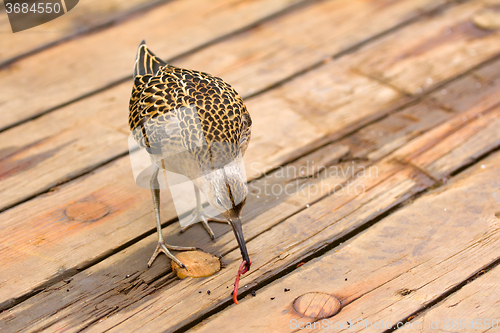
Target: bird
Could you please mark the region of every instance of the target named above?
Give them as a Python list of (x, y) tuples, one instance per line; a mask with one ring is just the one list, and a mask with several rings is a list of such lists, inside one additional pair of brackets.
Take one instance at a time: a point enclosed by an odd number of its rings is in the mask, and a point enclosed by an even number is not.
[[(183, 232), (196, 223), (200, 222), (214, 241), (215, 235), (207, 222), (221, 222), (230, 224), (239, 247), (243, 261), (239, 273), (249, 271), (251, 263), (242, 229), (241, 214), (248, 192), (244, 175), (240, 162), (250, 142), (252, 119), (241, 97), (230, 85), (220, 78), (204, 72), (180, 68), (168, 64), (153, 53), (143, 40), (139, 45), (133, 71), (134, 80), (129, 107), (129, 127), (136, 142), (149, 153), (154, 170), (150, 181), (158, 238), (157, 246), (148, 263), (149, 268), (159, 254), (163, 253), (180, 266), (185, 268), (184, 264), (173, 255), (169, 250), (182, 251), (194, 250), (197, 248), (169, 245), (165, 243), (162, 233), (160, 214), (160, 189), (157, 175), (161, 169), (186, 176), (193, 182), (196, 202), (192, 220), (180, 230)], [(209, 204), (219, 212), (224, 219), (211, 219), (205, 214), (200, 197), (200, 192), (204, 194)]]

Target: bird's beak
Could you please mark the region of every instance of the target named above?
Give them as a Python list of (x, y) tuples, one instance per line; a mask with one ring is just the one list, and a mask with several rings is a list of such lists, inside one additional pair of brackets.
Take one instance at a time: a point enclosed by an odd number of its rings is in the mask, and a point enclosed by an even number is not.
[(243, 260), (246, 261), (246, 270), (245, 272), (249, 270), (250, 268), (251, 263), (246, 246), (245, 240), (243, 234), (241, 221), (239, 217), (230, 220), (230, 223), (232, 227), (237, 241), (240, 249)]

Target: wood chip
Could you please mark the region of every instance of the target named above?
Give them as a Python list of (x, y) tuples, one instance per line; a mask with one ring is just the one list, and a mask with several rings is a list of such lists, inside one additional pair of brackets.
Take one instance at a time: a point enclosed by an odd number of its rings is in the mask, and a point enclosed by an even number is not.
[(182, 268), (177, 265), (174, 261), (171, 261), (172, 268), (176, 273), (178, 277), (182, 279), (186, 277), (192, 277), (197, 278), (210, 276), (221, 270), (220, 260), (217, 257), (207, 253), (200, 251), (187, 251), (185, 252), (179, 252), (176, 256), (187, 268)]

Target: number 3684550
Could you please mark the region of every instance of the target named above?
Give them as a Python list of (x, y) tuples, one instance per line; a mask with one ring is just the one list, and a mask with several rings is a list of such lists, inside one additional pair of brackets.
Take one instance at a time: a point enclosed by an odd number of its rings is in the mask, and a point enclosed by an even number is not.
[(61, 5), (58, 3), (35, 3), (31, 4), (25, 3), (5, 3), (7, 14), (14, 13), (35, 13), (39, 14), (46, 13), (59, 13), (61, 10)]

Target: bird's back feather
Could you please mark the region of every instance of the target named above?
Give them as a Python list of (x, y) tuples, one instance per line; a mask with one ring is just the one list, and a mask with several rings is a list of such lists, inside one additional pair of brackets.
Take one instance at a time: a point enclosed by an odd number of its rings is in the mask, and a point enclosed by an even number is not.
[(139, 48), (138, 55), (134, 72), (139, 73), (135, 77), (130, 105), (129, 124), (137, 142), (151, 154), (165, 154), (165, 150), (177, 155), (180, 150), (186, 152), (185, 158), (193, 158), (200, 168), (214, 168), (214, 166), (224, 164), (246, 150), (250, 137), (251, 118), (241, 98), (233, 88), (221, 79), (207, 73), (179, 68), (166, 64), (156, 56), (142, 43)]
[(149, 50), (146, 45), (145, 41), (143, 40), (140, 45), (137, 53), (136, 58), (133, 75), (134, 75), (134, 78), (139, 75), (142, 76), (148, 74), (153, 75), (157, 73), (160, 68), (166, 65), (164, 61), (154, 55), (154, 53)]

